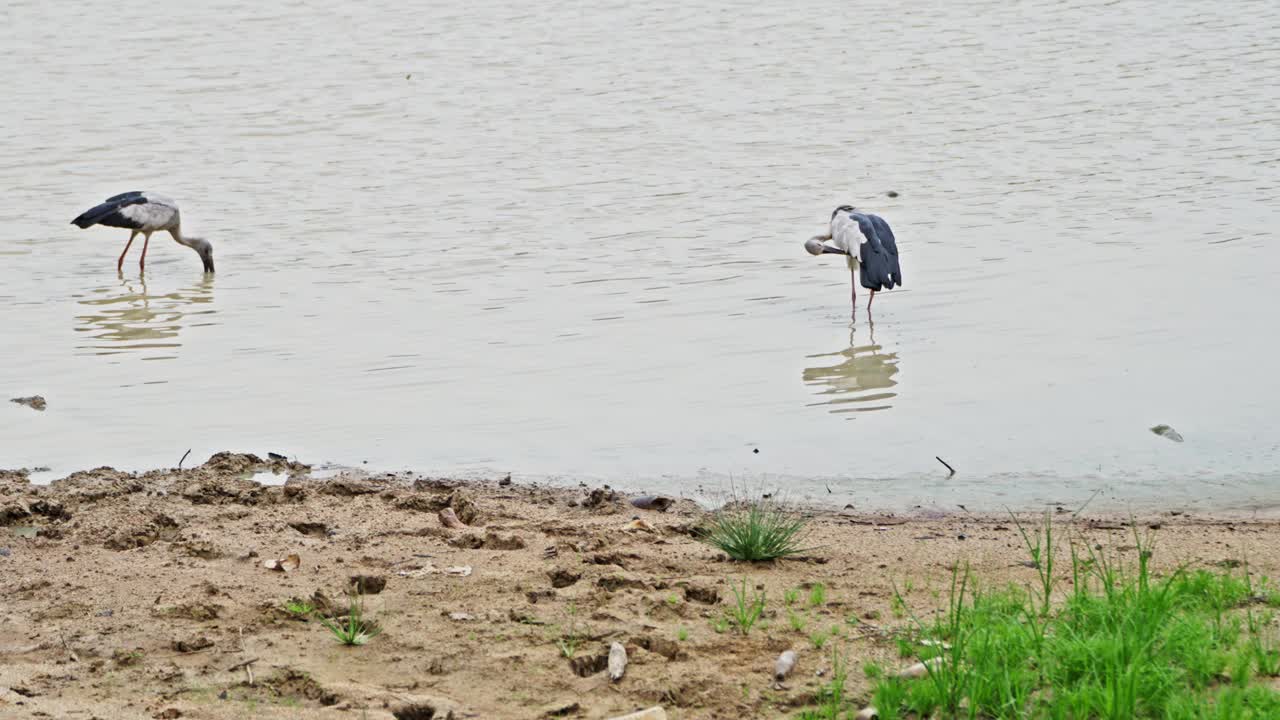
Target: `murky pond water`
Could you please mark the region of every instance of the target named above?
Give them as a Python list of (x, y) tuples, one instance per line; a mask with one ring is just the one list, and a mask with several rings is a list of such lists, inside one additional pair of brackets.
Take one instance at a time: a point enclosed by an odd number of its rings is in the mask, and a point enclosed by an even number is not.
[[(904, 11), (898, 3), (777, 3), (293, 3), (268, 7), (227, 0), (159, 14), (149, 4), (86, 8), (17, 1), (0, 8), (0, 188), (0, 394), (46, 396), (47, 412), (0, 403), (0, 466), (51, 466), (53, 475), (94, 464), (147, 469), (227, 449), (282, 452), (308, 460), (437, 471), (515, 470), (517, 476), (608, 480), (621, 485), (688, 492), (743, 481), (783, 485), (795, 496), (877, 507), (1075, 503), (1099, 491), (1097, 503), (1232, 508), (1280, 502), (1274, 287), (1280, 276), (1280, 4), (1131, 2), (956, 2)], [(849, 319), (847, 272), (837, 257), (810, 258), (800, 246), (842, 202), (882, 214), (899, 235), (906, 285)], [(142, 278), (132, 256), (118, 279), (114, 263), (128, 232), (68, 225), (73, 216), (109, 195), (131, 189), (160, 190), (181, 202), (185, 230), (213, 240), (219, 273), (204, 280), (195, 254), (158, 235)], [(1187, 439), (1173, 444), (1147, 428), (1168, 422)], [(960, 470), (950, 480), (937, 455)]]

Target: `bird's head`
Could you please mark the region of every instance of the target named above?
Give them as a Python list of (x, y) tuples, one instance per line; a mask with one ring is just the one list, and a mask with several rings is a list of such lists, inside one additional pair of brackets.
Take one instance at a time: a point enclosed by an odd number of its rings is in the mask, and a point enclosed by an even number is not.
[(213, 259), (212, 246), (210, 242), (201, 238), (185, 238), (187, 245), (197, 252), (201, 259), (203, 264), (204, 273), (214, 273), (215, 271)]
[(816, 256), (824, 253), (825, 244), (824, 242), (826, 238), (820, 235), (816, 235), (806, 240), (804, 244), (805, 250), (811, 254)]

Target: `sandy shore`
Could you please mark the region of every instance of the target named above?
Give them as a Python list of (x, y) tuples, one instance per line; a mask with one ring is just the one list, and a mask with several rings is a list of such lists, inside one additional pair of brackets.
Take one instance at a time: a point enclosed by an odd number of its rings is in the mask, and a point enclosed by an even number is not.
[[(812, 509), (812, 551), (802, 558), (754, 565), (735, 564), (691, 536), (706, 511), (682, 499), (663, 512), (636, 509), (624, 495), (602, 488), (533, 488), (501, 481), (461, 483), (406, 474), (309, 479), (306, 466), (223, 453), (198, 468), (132, 474), (99, 467), (38, 488), (20, 472), (0, 472), (0, 716), (75, 718), (444, 718), (608, 718), (660, 704), (671, 718), (787, 717), (808, 704), (829, 673), (832, 647), (846, 653), (853, 668), (848, 690), (857, 697), (870, 689), (859, 669), (868, 661), (901, 666), (890, 632), (908, 623), (893, 612), (893, 587), (904, 589), (912, 610), (925, 615), (939, 602), (957, 562), (968, 563), (983, 584), (1034, 581), (1017, 529), (1004, 517), (879, 516)], [(1276, 522), (1166, 514), (1139, 518), (1140, 528), (1157, 528), (1154, 566), (1230, 567), (1244, 560), (1258, 574), (1280, 575), (1280, 523)], [(291, 597), (339, 605), (356, 577), (366, 590), (365, 609), (384, 631), (364, 647), (343, 647), (315, 620), (294, 619), (282, 607)], [(1056, 515), (1060, 530), (1112, 552), (1133, 555), (1133, 531), (1114, 517)], [(717, 625), (742, 580), (767, 592), (765, 624), (744, 637)], [(595, 661), (615, 640), (628, 648), (626, 676), (613, 684)], [(788, 648), (798, 652), (798, 667), (783, 685), (770, 676), (775, 657)], [(283, 487), (263, 487), (246, 478), (260, 469), (294, 474)], [(265, 568), (264, 560), (298, 555), (301, 566), (287, 573)], [(470, 527), (446, 529), (437, 514), (450, 506)], [(581, 638), (572, 661), (563, 656), (556, 639)], [(820, 582), (826, 597), (811, 605), (810, 589)], [(819, 651), (810, 636), (830, 636)]]

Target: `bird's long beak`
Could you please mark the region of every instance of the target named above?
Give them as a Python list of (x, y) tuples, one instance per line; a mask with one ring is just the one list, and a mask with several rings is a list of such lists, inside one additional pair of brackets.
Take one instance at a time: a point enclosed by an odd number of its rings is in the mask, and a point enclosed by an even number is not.
[(823, 245), (822, 250), (822, 254), (832, 254), (849, 255), (850, 253), (827, 245)]

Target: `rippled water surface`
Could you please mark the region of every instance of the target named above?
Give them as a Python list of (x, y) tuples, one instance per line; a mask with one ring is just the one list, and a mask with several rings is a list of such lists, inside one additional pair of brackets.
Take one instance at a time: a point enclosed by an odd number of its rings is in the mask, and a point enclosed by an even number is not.
[[(8, 2), (0, 10), (0, 83), (0, 394), (46, 396), (47, 411), (0, 404), (0, 467), (49, 466), (51, 476), (92, 465), (150, 468), (228, 448), (380, 468), (515, 473), (690, 493), (742, 481), (784, 485), (795, 496), (880, 507), (1076, 503), (1099, 491), (1100, 503), (1232, 509), (1280, 502), (1276, 284), (1280, 277), (1280, 8), (1275, 2), (941, 2), (904, 8), (900, 3), (456, 3), (322, 2), (264, 5), (224, 0), (157, 11), (157, 5)], [(838, 257), (808, 257), (800, 245), (843, 202), (882, 214), (898, 233), (906, 284), (850, 319), (847, 272)], [(128, 231), (69, 226), (70, 218), (109, 195), (131, 189), (161, 190), (181, 203), (185, 230), (213, 240), (219, 273), (203, 279), (196, 254), (158, 235), (141, 278), (133, 255), (118, 278), (114, 264)], [(1147, 431), (1168, 422), (1187, 439), (1179, 445)], [(960, 470), (950, 480), (937, 455)]]

